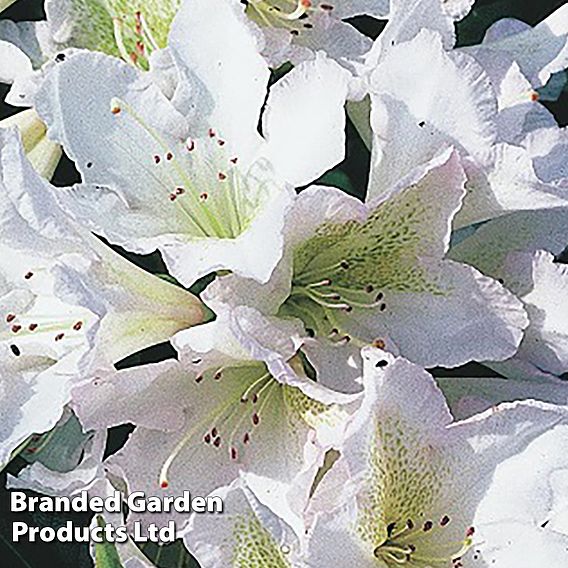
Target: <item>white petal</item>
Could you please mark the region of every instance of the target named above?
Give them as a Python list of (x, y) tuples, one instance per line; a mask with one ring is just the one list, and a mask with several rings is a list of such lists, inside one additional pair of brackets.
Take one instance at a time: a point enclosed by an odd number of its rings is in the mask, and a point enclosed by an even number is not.
[(449, 258), (472, 265), (486, 275), (498, 279), (503, 277), (503, 270), (505, 258), (510, 252), (519, 251), (531, 252), (540, 249), (547, 250), (558, 256), (566, 247), (568, 230), (568, 217), (564, 208), (514, 212), (494, 219), (480, 226), (472, 235), (450, 249)]
[(18, 75), (27, 74), (32, 72), (32, 64), (28, 57), (18, 47), (11, 43), (0, 40), (0, 82), (5, 83), (12, 83)]
[[(568, 481), (568, 463), (566, 459), (566, 445), (568, 441), (568, 430), (566, 426), (558, 426), (531, 443), (521, 454), (506, 461), (497, 468), (492, 487), (477, 513), (477, 521), (481, 528), (480, 539), (485, 534), (495, 542), (488, 553), (483, 554), (485, 558), (514, 563), (515, 566), (527, 567), (546, 560), (546, 565), (552, 567), (564, 565), (567, 555), (566, 548), (568, 536), (555, 532), (552, 523), (555, 516), (562, 512), (568, 504), (566, 493)], [(520, 539), (530, 538), (531, 545), (521, 557), (518, 550), (524, 550)]]
[[(205, 276), (216, 270), (230, 270), (239, 275), (250, 278), (260, 283), (267, 283), (282, 255), (284, 223), (285, 217), (293, 202), (294, 194), (288, 188), (282, 189), (270, 184), (270, 194), (265, 199), (249, 227), (237, 237), (233, 239), (212, 238), (196, 239), (189, 243), (180, 242), (176, 243), (173, 238), (165, 242), (161, 248), (167, 266), (174, 277), (187, 287), (191, 286), (198, 278)], [(259, 245), (263, 250), (263, 254), (258, 255)]]
[(444, 393), (452, 412), (456, 419), (465, 419), (482, 412), (503, 402), (513, 402), (517, 400), (535, 399), (563, 406), (568, 406), (568, 384), (564, 381), (552, 378), (548, 379), (544, 378), (527, 380), (511, 378), (505, 379), (498, 377), (483, 378), (473, 377), (438, 377), (436, 381)]
[(397, 346), (402, 354), (426, 367), (440, 366), (458, 366), (472, 360), (501, 360), (512, 356), (517, 350), (528, 322), (522, 303), (497, 282), (482, 275), (473, 268), (448, 261), (440, 263), (425, 261), (424, 268), (440, 286), (440, 294), (409, 292), (387, 293), (385, 297), (386, 310), (369, 316), (367, 325), (377, 330), (377, 336), (381, 336), (381, 329)]
[(476, 0), (442, 0), (442, 8), (445, 13), (450, 16), (456, 20), (460, 20), (464, 18), (470, 11)]
[(3, 243), (29, 252), (34, 255), (43, 255), (52, 256), (55, 245), (60, 253), (77, 251), (81, 249), (82, 241), (72, 223), (59, 208), (53, 195), (52, 187), (36, 173), (26, 159), (16, 131), (12, 128), (0, 131), (0, 189), (3, 195), (0, 207), (1, 214), (0, 231)]
[(17, 358), (11, 357), (3, 348), (5, 361), (0, 369), (2, 376), (0, 387), (2, 394), (3, 417), (1, 433), (0, 456), (0, 464), (6, 464), (9, 460), (12, 452), (33, 433), (42, 433), (51, 429), (61, 417), (64, 406), (69, 400), (70, 390), (73, 380), (77, 378), (77, 363), (84, 353), (79, 351), (70, 354), (58, 363), (45, 357), (21, 356)]
[[(482, 562), (489, 566), (495, 565), (512, 566), (516, 568), (531, 568), (540, 565), (552, 568), (564, 568), (568, 559), (568, 555), (566, 551), (568, 544), (568, 537), (539, 527), (529, 526), (525, 523), (508, 520), (508, 522), (496, 523), (486, 527), (482, 525), (479, 532), (479, 538), (485, 541), (485, 546), (475, 547), (463, 560), (467, 562), (474, 554), (478, 563)], [(498, 502), (504, 502), (502, 496)], [(530, 547), (525, 545), (530, 541)]]
[(325, 52), (329, 57), (339, 61), (350, 61), (360, 59), (372, 47), (372, 41), (349, 23), (341, 20), (338, 13), (330, 13), (322, 11), (312, 15), (309, 22), (312, 27), (307, 29), (301, 25), (298, 26), (299, 35), (292, 37), (292, 46), (288, 49), (288, 58), (292, 63), (297, 64), (304, 60), (313, 58), (313, 54), (320, 51)]
[(140, 350), (168, 340), (178, 331), (202, 322), (204, 317), (204, 310), (200, 301), (190, 293), (139, 268), (93, 239), (92, 247), (100, 257), (87, 264), (82, 258), (64, 257), (55, 271), (59, 296), (71, 303), (87, 307), (101, 316), (102, 321), (95, 339), (95, 356), (102, 362), (115, 363), (127, 356)]
[(531, 157), (526, 149), (508, 144), (498, 144), (491, 150), (491, 163), (486, 169), (470, 161), (463, 162), (469, 179), (468, 190), (463, 209), (456, 218), (456, 227), (462, 227), (498, 216), (513, 211), (552, 208), (566, 205), (568, 195), (564, 188), (554, 183), (546, 183), (537, 177)]
[(348, 507), (339, 510), (335, 510), (331, 513), (320, 515), (316, 521), (308, 539), (308, 550), (307, 554), (309, 566), (322, 566), (338, 564), (344, 566), (355, 565), (362, 568), (370, 568), (374, 566), (382, 568), (387, 565), (382, 563), (372, 555), (372, 551), (365, 550), (358, 540), (357, 535), (353, 527), (355, 513)]
[(455, 35), (453, 18), (443, 12), (441, 0), (391, 0), (387, 24), (375, 42), (366, 57), (366, 66), (371, 69), (377, 66), (381, 61), (387, 57), (392, 49), (399, 44), (413, 40), (422, 30), (427, 29), (438, 35), (443, 43), (444, 49), (450, 50), (454, 45), (456, 36)]
[(317, 178), (342, 160), (345, 154), (345, 113), (344, 106), (347, 95), (350, 73), (333, 61), (320, 54), (315, 59), (302, 64), (291, 71), (271, 88), (263, 117), (263, 132), (268, 144), (266, 151), (269, 158), (281, 175), (296, 186), (304, 185)]
[(568, 129), (555, 127), (540, 128), (530, 132), (524, 140), (523, 144), (527, 149), (533, 161), (533, 166), (538, 177), (546, 183), (556, 182), (566, 187), (568, 176), (568, 169), (566, 162), (563, 158), (568, 149)]
[(129, 422), (147, 428), (169, 430), (176, 430), (184, 425), (183, 407), (171, 396), (171, 392), (161, 388), (162, 383), (168, 385), (167, 376), (177, 370), (177, 364), (173, 361), (165, 361), (160, 363), (140, 366), (115, 372), (102, 370), (87, 381), (73, 388), (72, 394), (73, 408), (86, 430), (101, 430)]
[(256, 128), (265, 97), (269, 76), (269, 69), (260, 54), (258, 35), (244, 14), (242, 4), (235, 0), (187, 0), (182, 5), (172, 25), (169, 41), (169, 46), (176, 61), (192, 85), (198, 119), (206, 119), (205, 129), (210, 126), (219, 131), (226, 140), (238, 148), (252, 145), (257, 136)]
[[(371, 97), (372, 103), (371, 124), (374, 134), (372, 178), (375, 193), (379, 187), (385, 191), (417, 165), (429, 161), (445, 145), (454, 145), (481, 159), (485, 159), (496, 136), (495, 116), (496, 112), (495, 96), (486, 76), (473, 59), (457, 54), (449, 54), (444, 51), (440, 38), (432, 32), (424, 30), (414, 40), (394, 47), (386, 58), (373, 72), (371, 79)], [(416, 74), (416, 69), (422, 70), (421, 74)]]
[(517, 357), (528, 361), (540, 369), (558, 375), (568, 371), (568, 332), (567, 323), (568, 305), (563, 301), (568, 291), (568, 270), (564, 265), (554, 263), (554, 256), (542, 250), (532, 254), (511, 254), (503, 269), (505, 284), (517, 294), (524, 303), (529, 315), (530, 323)]

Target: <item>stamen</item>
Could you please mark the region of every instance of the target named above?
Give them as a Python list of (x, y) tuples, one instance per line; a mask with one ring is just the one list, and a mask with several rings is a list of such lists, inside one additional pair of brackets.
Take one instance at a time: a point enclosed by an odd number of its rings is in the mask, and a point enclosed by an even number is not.
[(127, 49), (124, 43), (123, 34), (123, 22), (121, 18), (115, 17), (113, 19), (113, 31), (116, 44), (118, 49), (121, 56), (124, 61), (133, 65), (135, 64), (131, 59)]
[(144, 37), (150, 45), (153, 51), (160, 49), (153, 36), (149, 27), (146, 22), (142, 13), (137, 11), (137, 19), (141, 30)]
[[(251, 415), (242, 412), (242, 408), (238, 401), (232, 398), (219, 408), (217, 408), (192, 427), (178, 442), (162, 465), (159, 476), (159, 484), (167, 483), (169, 469), (180, 453), (186, 446), (197, 447), (199, 443), (211, 444), (216, 448), (221, 447), (224, 438), (228, 448), (237, 448), (236, 435), (241, 425)], [(265, 381), (268, 381), (258, 390), (259, 394), (266, 388), (266, 384), (270, 384), (272, 380), (268, 372), (264, 374), (247, 387), (240, 399), (246, 401), (250, 393)], [(228, 422), (232, 422), (236, 414), (238, 417), (229, 437), (222, 436), (221, 431)], [(201, 437), (198, 432), (205, 430), (205, 424), (216, 424), (211, 430)], [(259, 416), (264, 406), (253, 415), (253, 422), (256, 426), (260, 421)], [(242, 439), (244, 444), (250, 443), (250, 434), (246, 431)], [(195, 380), (199, 382), (204, 378), (200, 374)]]

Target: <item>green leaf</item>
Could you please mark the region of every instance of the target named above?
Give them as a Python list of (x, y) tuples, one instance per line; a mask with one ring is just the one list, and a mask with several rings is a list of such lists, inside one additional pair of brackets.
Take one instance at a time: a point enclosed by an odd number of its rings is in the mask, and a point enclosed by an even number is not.
[(338, 188), (352, 195), (354, 191), (353, 186), (349, 177), (346, 173), (339, 169), (335, 169), (326, 173), (318, 180), (318, 184), (330, 186)]
[[(122, 564), (114, 543), (106, 542), (107, 541), (95, 544), (95, 564), (96, 568), (123, 568)], [(97, 516), (97, 523), (99, 527), (105, 527), (106, 524), (102, 516)]]

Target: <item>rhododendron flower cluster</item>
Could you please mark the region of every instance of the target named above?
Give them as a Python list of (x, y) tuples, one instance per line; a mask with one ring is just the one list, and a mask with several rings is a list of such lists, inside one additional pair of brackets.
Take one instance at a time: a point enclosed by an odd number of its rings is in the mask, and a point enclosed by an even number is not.
[[(44, 0), (45, 18), (39, 21), (0, 20), (0, 80), (7, 84), (12, 116), (0, 122), (0, 460), (10, 487), (56, 496), (142, 492), (152, 497), (220, 496), (226, 505), (223, 515), (129, 510), (104, 519), (128, 526), (174, 522), (182, 566), (190, 554), (202, 568), (325, 568), (332, 566), (382, 568), (562, 568), (568, 566), (568, 291), (568, 273), (561, 255), (568, 243), (568, 135), (544, 102), (560, 96), (568, 62), (568, 6), (562, 6), (533, 27), (513, 18), (498, 19), (478, 43), (461, 44), (455, 28), (476, 14), (474, 0), (202, 0)], [(161, 562), (131, 540), (113, 545), (113, 564), (106, 563), (98, 545), (91, 548), (96, 567), (162, 567)], [(74, 167), (75, 179), (56, 184), (63, 158)], [(119, 431), (128, 433), (112, 451), (106, 442)], [(380, 34), (368, 34), (363, 24), (380, 20)], [(353, 174), (354, 153), (363, 158)]]

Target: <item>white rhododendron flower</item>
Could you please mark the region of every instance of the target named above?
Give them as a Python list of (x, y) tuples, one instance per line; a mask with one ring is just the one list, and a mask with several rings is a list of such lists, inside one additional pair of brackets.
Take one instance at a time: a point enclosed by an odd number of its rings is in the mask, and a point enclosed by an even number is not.
[[(523, 551), (518, 542), (514, 548), (504, 535), (514, 536), (523, 516), (485, 515), (487, 509), (499, 507), (503, 499), (493, 486), (496, 467), (504, 463), (495, 483), (506, 486), (521, 478), (528, 462), (518, 460), (515, 467), (508, 467), (506, 459), (522, 452), (531, 441), (546, 437), (551, 453), (542, 452), (543, 470), (552, 471), (560, 459), (558, 443), (566, 441), (566, 409), (533, 401), (502, 405), (463, 422), (453, 422), (442, 395), (430, 375), (406, 361), (379, 350), (368, 348), (363, 352), (365, 393), (366, 400), (347, 431), (347, 437), (336, 466), (327, 473), (314, 496), (307, 565), (315, 567), (337, 562), (347, 565), (392, 567), (404, 565), (425, 567), (438, 566), (492, 566), (498, 560), (506, 566), (535, 566), (523, 560)], [(533, 543), (532, 558), (547, 558), (547, 567), (565, 566), (567, 537), (548, 531), (542, 535), (540, 525), (523, 522), (523, 537)], [(538, 488), (524, 481), (515, 487), (513, 508), (529, 507), (539, 496)]]
[[(568, 564), (568, 227), (567, 131), (560, 108), (566, 97), (568, 58), (568, 7), (514, 7), (518, 19), (502, 18), (509, 2), (458, 0), (36, 0), (11, 6), (12, 0), (0, 0), (0, 82), (6, 84), (0, 131), (0, 463), (8, 489), (59, 497), (119, 497), (124, 506), (95, 513), (86, 532), (120, 526), (119, 542), (90, 542), (90, 553), (97, 568), (155, 568), (170, 565), (209, 568), (565, 568)], [(73, 565), (83, 566), (88, 544), (64, 543)], [(36, 541), (75, 521), (58, 518), (37, 531)], [(218, 512), (200, 513), (197, 499), (214, 497)], [(141, 542), (140, 535), (163, 527), (161, 542)], [(13, 553), (27, 563), (25, 542), (16, 542)]]
[[(462, 210), (456, 218), (456, 226), (466, 226), (513, 211), (562, 206), (567, 204), (566, 174), (560, 175), (557, 158), (566, 142), (552, 115), (540, 104), (537, 89), (554, 72), (566, 68), (567, 27), (564, 6), (538, 26), (514, 35), (508, 24), (495, 24), (507, 39), (491, 40), (498, 32), (490, 32), (482, 45), (469, 48), (453, 49), (453, 27), (433, 24), (420, 28), (418, 19), (412, 19), (409, 25), (402, 16), (393, 15), (357, 73), (365, 83), (361, 93), (370, 95), (370, 113), (363, 106), (350, 113), (374, 153), (376, 183), (371, 197), (385, 192), (419, 163), (426, 163), (444, 146), (450, 145), (459, 149), (468, 178), (468, 192)], [(547, 149), (543, 148), (543, 140), (548, 140)], [(416, 4), (424, 8), (426, 2)], [(527, 58), (529, 52), (537, 56)]]
[[(62, 195), (60, 200), (74, 216), (111, 241), (139, 253), (160, 249), (173, 276), (189, 287), (198, 278), (218, 269), (228, 269), (266, 281), (276, 263), (281, 245), (280, 227), (293, 195), (292, 186), (306, 184), (340, 161), (344, 154), (344, 105), (350, 75), (335, 63), (322, 56), (295, 69), (270, 89), (263, 119), (263, 137), (257, 133), (257, 124), (266, 93), (269, 71), (258, 52), (256, 40), (247, 21), (222, 0), (217, 0), (217, 15), (227, 26), (219, 26), (217, 21), (203, 22), (200, 18), (202, 0), (186, 1), (173, 24), (170, 47), (179, 72), (179, 82), (171, 103), (158, 88), (125, 63), (100, 55), (81, 53), (67, 58), (49, 75), (36, 102), (40, 114), (47, 122), (51, 136), (63, 144), (83, 176), (83, 183)], [(231, 33), (232, 43), (223, 42), (222, 35)], [(235, 89), (231, 77), (239, 77), (239, 89)], [(255, 254), (261, 245), (265, 254)]]
[[(286, 220), (286, 245), (280, 262), (271, 280), (264, 286), (232, 274), (219, 278), (204, 292), (203, 298), (214, 311), (219, 312), (227, 305), (249, 305), (281, 319), (296, 318), (304, 324), (305, 333), (313, 336), (314, 357), (328, 363), (324, 375), (346, 374), (347, 356), (339, 368), (332, 354), (339, 347), (351, 346), (351, 354), (356, 354), (361, 346), (379, 339), (412, 360), (426, 366), (456, 366), (471, 360), (504, 359), (515, 353), (528, 321), (519, 301), (494, 280), (484, 277), (471, 267), (444, 259), (448, 245), (451, 223), (464, 195), (464, 176), (455, 153), (447, 152), (401, 182), (389, 198), (366, 205), (332, 188), (314, 187), (301, 193)], [(310, 355), (310, 341), (306, 341), (305, 350)]]
[(109, 365), (138, 350), (166, 340), (178, 331), (203, 320), (204, 312), (200, 301), (187, 292), (139, 269), (72, 224), (56, 206), (52, 188), (33, 171), (31, 164), (27, 162), (15, 131), (7, 130), (0, 133), (2, 144), (0, 152), (0, 196), (2, 251), (0, 264), (2, 292), (3, 357), (2, 386), (6, 419), (3, 423), (1, 460), (3, 464), (15, 448), (34, 432), (42, 432), (54, 426), (68, 400), (70, 387), (92, 363)]
[[(296, 346), (288, 334), (268, 326), (255, 310), (243, 309), (233, 313), (229, 321), (222, 318), (179, 334), (174, 343), (181, 351), (180, 362), (168, 361), (119, 371), (98, 373), (93, 379), (73, 389), (73, 408), (86, 429), (100, 429), (130, 422), (137, 426), (126, 445), (106, 462), (113, 472), (124, 477), (130, 491), (143, 491), (148, 495), (178, 495), (186, 488), (196, 495), (204, 495), (235, 480), (241, 471), (253, 472), (279, 482), (290, 492), (290, 500), (303, 490), (297, 488), (297, 480), (320, 466), (325, 449), (339, 436), (347, 413), (339, 406), (353, 403), (358, 396), (339, 393), (307, 378), (296, 355)], [(310, 487), (306, 487), (298, 499), (306, 499)]]
[[(59, 208), (56, 202), (57, 189), (38, 176), (24, 156), (15, 131), (0, 132), (3, 142), (0, 154), (1, 165), (2, 215), (0, 226), (0, 234), (4, 243), (15, 249), (14, 254), (30, 255), (35, 260), (7, 263), (11, 270), (15, 270), (32, 283), (35, 263), (50, 265), (57, 282), (55, 293), (62, 299), (96, 314), (101, 321), (94, 339), (97, 363), (104, 361), (111, 364), (136, 351), (167, 340), (179, 331), (204, 320), (205, 311), (199, 299), (182, 289), (142, 270), (116, 253), (71, 221)], [(57, 334), (66, 330), (50, 326)]]

